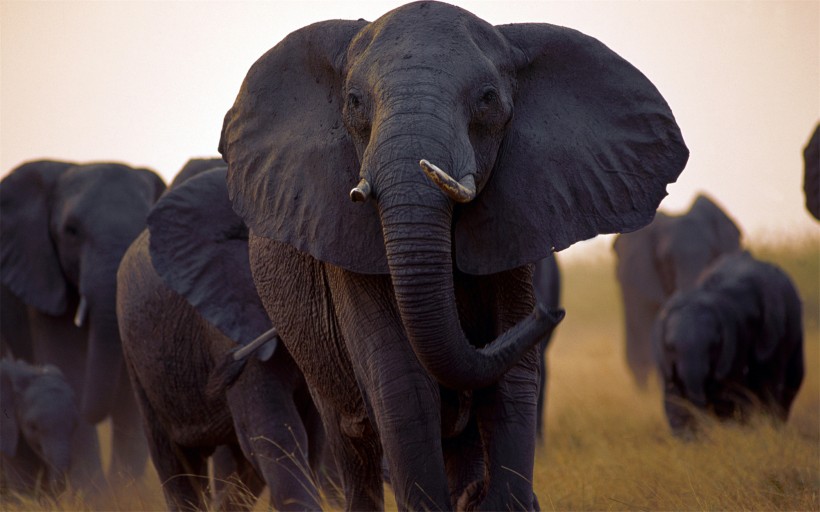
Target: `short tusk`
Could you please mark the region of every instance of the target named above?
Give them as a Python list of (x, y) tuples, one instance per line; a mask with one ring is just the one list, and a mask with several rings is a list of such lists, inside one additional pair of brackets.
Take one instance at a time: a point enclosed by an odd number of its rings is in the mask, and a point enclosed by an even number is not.
[(234, 352), (233, 359), (237, 361), (246, 357), (266, 343), (279, 336), (276, 328), (272, 328), (261, 335), (246, 345), (245, 345)]
[(362, 178), (356, 186), (350, 192), (350, 197), (353, 202), (365, 202), (370, 195), (371, 191), (371, 186), (365, 178)]
[(85, 296), (81, 296), (80, 301), (75, 314), (74, 321), (74, 325), (79, 328), (83, 327), (87, 316), (88, 310), (88, 304), (87, 300)]
[(425, 174), (449, 197), (453, 200), (460, 203), (466, 203), (471, 201), (475, 198), (476, 192), (475, 178), (472, 174), (468, 174), (459, 182), (442, 170), (423, 158), (419, 163)]

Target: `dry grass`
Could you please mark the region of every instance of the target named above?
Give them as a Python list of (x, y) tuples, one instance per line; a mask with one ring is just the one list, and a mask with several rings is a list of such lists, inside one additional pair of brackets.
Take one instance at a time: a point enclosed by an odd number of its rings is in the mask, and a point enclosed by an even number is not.
[[(778, 263), (792, 276), (803, 298), (805, 315), (807, 375), (788, 424), (778, 429), (762, 417), (748, 427), (709, 425), (704, 441), (686, 444), (671, 437), (667, 430), (656, 383), (643, 393), (633, 386), (622, 359), (623, 340), (621, 314), (611, 257), (564, 265), (564, 303), (568, 313), (550, 348), (550, 380), (547, 445), (537, 456), (534, 484), (543, 510), (820, 510), (820, 297), (820, 239), (790, 243), (787, 247), (755, 246), (752, 251), (762, 259)], [(83, 510), (165, 510), (157, 476), (152, 469), (144, 481), (115, 491), (92, 502), (77, 496), (65, 496), (57, 502), (26, 499), (16, 504), (4, 499), (2, 510), (68, 511)], [(266, 510), (265, 498), (256, 504), (256, 510)], [(387, 490), (388, 511), (396, 508)]]

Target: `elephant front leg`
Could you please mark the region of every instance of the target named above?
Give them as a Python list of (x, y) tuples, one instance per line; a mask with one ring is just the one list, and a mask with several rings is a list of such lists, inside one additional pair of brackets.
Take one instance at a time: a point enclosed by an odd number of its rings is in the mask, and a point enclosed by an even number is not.
[(457, 504), (459, 509), (500, 510), (538, 510), (539, 506), (533, 491), (533, 472), (535, 452), (536, 415), (538, 388), (538, 352), (536, 346), (494, 386), (475, 393), (476, 415), (485, 453), (486, 471), (484, 481), (469, 486)]
[(362, 276), (338, 270), (329, 273), (340, 326), (360, 385), (370, 409), (370, 414), (376, 425), (390, 473), (390, 481), (400, 510), (448, 510), (452, 508), (442, 454), (440, 398), (438, 385), (421, 365), (407, 339), (395, 305), (389, 279), (384, 276)]

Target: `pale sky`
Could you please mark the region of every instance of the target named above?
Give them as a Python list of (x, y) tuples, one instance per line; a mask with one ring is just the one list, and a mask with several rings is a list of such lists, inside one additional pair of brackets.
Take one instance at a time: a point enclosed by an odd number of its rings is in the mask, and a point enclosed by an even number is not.
[[(0, 174), (4, 175), (23, 161), (41, 158), (87, 161), (114, 160), (154, 169), (169, 181), (190, 156), (215, 156), (222, 121), (251, 63), (290, 32), (315, 21), (338, 18), (374, 20), (403, 1), (328, 1), (0, 1)], [(711, 194), (737, 221), (751, 240), (781, 234), (819, 237), (820, 227), (804, 209), (802, 187), (802, 150), (820, 117), (820, 1), (622, 0), (600, 1), (452, 1), (492, 23), (544, 22), (571, 27), (601, 40), (647, 75), (669, 101), (691, 153), (689, 164), (660, 207), (675, 214), (687, 208), (699, 190)], [(576, 246), (567, 251), (600, 250), (605, 240)]]

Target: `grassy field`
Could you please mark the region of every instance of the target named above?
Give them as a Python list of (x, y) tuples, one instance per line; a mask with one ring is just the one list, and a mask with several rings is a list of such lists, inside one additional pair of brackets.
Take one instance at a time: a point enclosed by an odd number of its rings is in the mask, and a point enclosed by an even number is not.
[[(669, 435), (656, 382), (643, 392), (633, 386), (623, 361), (623, 330), (612, 257), (608, 254), (592, 260), (562, 262), (566, 318), (556, 333), (549, 355), (550, 370), (546, 446), (537, 453), (534, 484), (543, 510), (820, 510), (820, 328), (820, 237), (809, 241), (789, 242), (788, 246), (752, 245), (752, 252), (761, 259), (779, 263), (796, 282), (804, 303), (807, 374), (787, 425), (777, 428), (761, 417), (749, 426), (708, 425), (703, 442), (683, 443)], [(2, 502), (2, 510), (161, 510), (165, 508), (156, 474), (152, 470), (146, 478), (90, 504), (80, 497), (64, 497), (58, 502), (27, 499), (19, 503)], [(257, 503), (256, 510), (266, 510), (265, 504)]]

